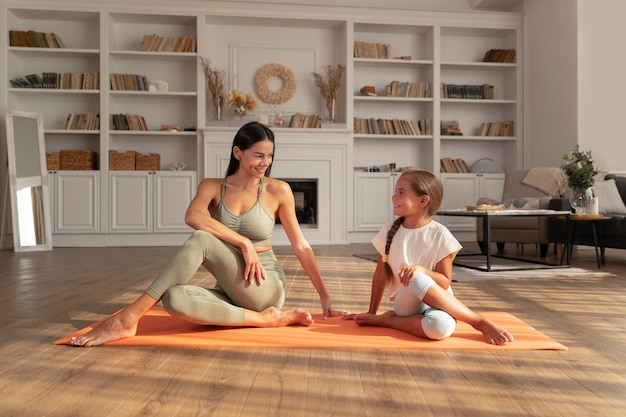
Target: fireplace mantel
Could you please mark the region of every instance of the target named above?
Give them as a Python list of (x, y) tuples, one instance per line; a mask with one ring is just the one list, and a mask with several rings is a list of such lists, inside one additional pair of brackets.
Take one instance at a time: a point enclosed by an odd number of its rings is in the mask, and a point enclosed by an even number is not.
[[(318, 221), (316, 228), (303, 228), (303, 232), (310, 244), (348, 244), (348, 210), (352, 193), (352, 177), (351, 173), (352, 145), (349, 131), (342, 129), (300, 129), (274, 128), (276, 149), (272, 174), (273, 178), (308, 179), (318, 179)], [(202, 162), (204, 177), (222, 177), (227, 170), (233, 138), (238, 127), (206, 127), (201, 130), (203, 158)], [(288, 239), (282, 228), (278, 225), (271, 241), (273, 245), (289, 245)]]

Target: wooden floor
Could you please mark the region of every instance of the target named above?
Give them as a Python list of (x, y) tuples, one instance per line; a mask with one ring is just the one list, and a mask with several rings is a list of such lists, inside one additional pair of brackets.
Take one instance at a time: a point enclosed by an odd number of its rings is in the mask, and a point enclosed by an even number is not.
[[(626, 415), (626, 252), (607, 250), (605, 270), (615, 273), (612, 277), (509, 280), (454, 284), (455, 294), (473, 309), (508, 311), (567, 346), (569, 351), (438, 351), (283, 349), (218, 349), (118, 347), (78, 348), (51, 345), (51, 341), (116, 311), (139, 295), (178, 248), (56, 248), (50, 252), (16, 254), (8, 250), (0, 251), (0, 393), (1, 416), (307, 416), (495, 416), (502, 417), (531, 416), (622, 416)], [(369, 300), (369, 281), (375, 264), (350, 255), (371, 251), (370, 245), (315, 247), (336, 308), (358, 312), (367, 310)], [(317, 296), (301, 270), (289, 271), (288, 305), (319, 311)], [(574, 252), (574, 266), (596, 269), (594, 252), (587, 249)], [(193, 282), (208, 285), (213, 279), (199, 272)], [(277, 253), (290, 253), (284, 248), (277, 248)], [(525, 248), (533, 256), (534, 248)]]

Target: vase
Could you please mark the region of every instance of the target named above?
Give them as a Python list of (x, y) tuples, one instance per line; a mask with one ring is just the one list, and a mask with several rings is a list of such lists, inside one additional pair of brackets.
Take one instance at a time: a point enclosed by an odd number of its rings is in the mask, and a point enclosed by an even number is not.
[(247, 114), (247, 108), (244, 106), (238, 106), (234, 108), (233, 111), (235, 115), (239, 116), (239, 120), (242, 121), (244, 116)]
[(214, 119), (217, 121), (222, 121), (223, 109), (224, 100), (223, 96), (216, 96), (218, 97), (213, 97), (213, 113)]
[(592, 214), (594, 206), (594, 198), (593, 193), (591, 187), (586, 189), (570, 189), (570, 204), (575, 211), (576, 214), (581, 215), (587, 215)]
[(326, 103), (326, 105), (328, 113), (328, 120), (327, 118), (328, 123), (334, 123), (336, 116), (336, 98), (334, 97), (328, 97)]

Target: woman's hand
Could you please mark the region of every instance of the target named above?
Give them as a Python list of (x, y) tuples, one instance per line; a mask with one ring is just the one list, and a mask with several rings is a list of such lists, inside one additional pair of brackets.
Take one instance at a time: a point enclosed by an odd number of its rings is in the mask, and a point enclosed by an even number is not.
[(257, 252), (252, 242), (248, 242), (250, 243), (246, 245), (241, 249), (245, 263), (246, 267), (244, 272), (243, 279), (251, 284), (255, 281), (259, 286), (266, 279), (266, 275)]
[(343, 311), (335, 310), (332, 307), (331, 303), (330, 298), (323, 298), (321, 299), (323, 319), (325, 320), (329, 317), (345, 316), (349, 314), (351, 314), (347, 311)]

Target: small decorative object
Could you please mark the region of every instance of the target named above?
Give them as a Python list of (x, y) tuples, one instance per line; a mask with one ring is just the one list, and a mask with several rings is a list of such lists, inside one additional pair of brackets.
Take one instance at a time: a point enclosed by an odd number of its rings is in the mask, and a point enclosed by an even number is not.
[(590, 151), (580, 151), (578, 144), (574, 150), (567, 152), (563, 157), (564, 162), (561, 166), (568, 179), (568, 186), (570, 189), (570, 204), (577, 214), (584, 215), (592, 213), (593, 207), (593, 193), (591, 188), (594, 184), (597, 173)]
[(227, 100), (227, 105), (229, 108), (233, 107), (233, 112), (242, 120), (243, 116), (245, 116), (249, 111), (253, 111), (258, 105), (256, 99), (250, 94), (244, 94), (236, 90), (231, 90), (229, 96)]
[(207, 87), (212, 96), (213, 112), (215, 120), (220, 121), (222, 118), (222, 114), (224, 101), (225, 87), (225, 77), (226, 73), (225, 70), (217, 69), (212, 67), (209, 59), (201, 57), (201, 61), (207, 84)]
[(186, 170), (187, 166), (187, 164), (186, 163), (182, 161), (178, 161), (170, 166), (169, 169), (172, 171), (182, 171)]
[(337, 93), (341, 83), (345, 67), (340, 64), (336, 66), (330, 65), (323, 66), (327, 76), (327, 81), (319, 74), (314, 72), (313, 75), (316, 84), (319, 89), (322, 96), (325, 100), (328, 113), (328, 120), (330, 123), (334, 122), (336, 115), (336, 103)]
[(157, 92), (167, 92), (168, 90), (168, 82), (163, 80), (150, 80), (149, 83), (149, 91)]
[(284, 126), (285, 122), (282, 116), (282, 113), (276, 113), (274, 118), (273, 123), (275, 127), (280, 127)]
[[(265, 65), (258, 70), (255, 79), (255, 91), (260, 100), (271, 105), (283, 104), (293, 97), (296, 91), (296, 81), (293, 73), (287, 66), (275, 63)], [(271, 90), (268, 86), (269, 79), (274, 77), (279, 78), (282, 82), (282, 88), (277, 91)]]

